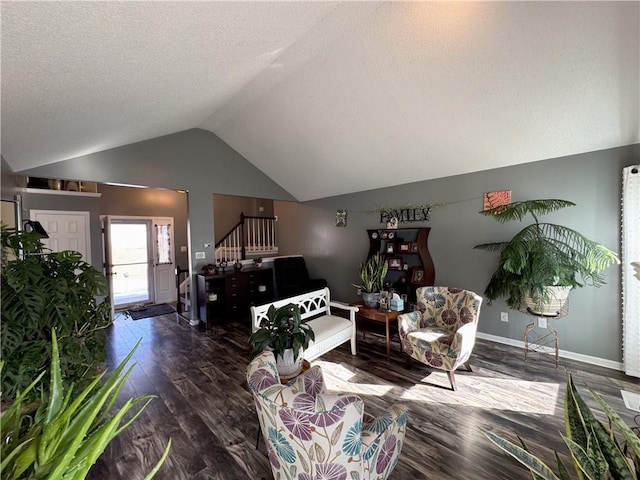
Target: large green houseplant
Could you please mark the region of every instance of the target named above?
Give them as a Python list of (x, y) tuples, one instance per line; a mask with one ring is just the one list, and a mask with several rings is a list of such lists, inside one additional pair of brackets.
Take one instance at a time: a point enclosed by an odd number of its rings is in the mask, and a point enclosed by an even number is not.
[(599, 286), (604, 283), (603, 270), (612, 263), (619, 263), (616, 254), (604, 246), (585, 237), (573, 229), (561, 225), (540, 222), (537, 217), (575, 204), (569, 201), (556, 199), (543, 199), (515, 202), (509, 205), (493, 208), (480, 213), (493, 217), (500, 222), (521, 221), (526, 215), (531, 215), (534, 221), (518, 232), (510, 241), (481, 244), (473, 248), (500, 252), (499, 264), (484, 292), (489, 301), (505, 296), (510, 307), (515, 309), (522, 310), (528, 307), (534, 312), (552, 315), (557, 312), (557, 306), (565, 302), (562, 298), (558, 298), (558, 303), (550, 310), (545, 309), (545, 304), (556, 296), (556, 292), (548, 287), (565, 287), (567, 295), (569, 289), (588, 285)]
[[(64, 378), (80, 387), (85, 386), (98, 371), (99, 366), (105, 357), (105, 339), (104, 328), (110, 324), (110, 304), (99, 299), (107, 294), (107, 283), (103, 274), (82, 260), (80, 253), (72, 251), (56, 252), (46, 252), (39, 236), (31, 232), (16, 231), (1, 225), (1, 238), (4, 263), (1, 270), (1, 317), (0, 321), (1, 355), (5, 363), (0, 375), (2, 392), (5, 401), (9, 401), (26, 388), (38, 374), (48, 366), (51, 360), (51, 330), (56, 329), (61, 353), (60, 363)], [(39, 393), (31, 390), (30, 399), (38, 398)]]
[(607, 424), (599, 422), (579, 394), (569, 374), (564, 404), (565, 433), (562, 437), (567, 446), (576, 476), (571, 476), (567, 467), (556, 451), (557, 475), (551, 468), (530, 452), (525, 442), (518, 436), (521, 447), (486, 429), (480, 428), (492, 442), (515, 458), (530, 470), (534, 480), (568, 480), (572, 478), (594, 480), (624, 479), (638, 480), (640, 471), (640, 438), (608, 404), (595, 392), (589, 389), (590, 393), (603, 410), (608, 420)]
[(261, 323), (260, 328), (251, 335), (249, 342), (252, 347), (252, 356), (257, 355), (267, 349), (272, 350), (275, 358), (277, 370), (282, 377), (291, 377), (296, 375), (301, 371), (303, 357), (301, 352), (309, 346), (311, 341), (315, 340), (315, 335), (310, 326), (302, 322), (299, 306), (291, 303), (278, 308), (271, 305), (265, 318)]
[(379, 293), (384, 287), (384, 283), (388, 268), (387, 260), (380, 252), (368, 257), (364, 263), (360, 264), (359, 268), (360, 284), (351, 284), (361, 291), (364, 304), (369, 307), (375, 307), (378, 299)]

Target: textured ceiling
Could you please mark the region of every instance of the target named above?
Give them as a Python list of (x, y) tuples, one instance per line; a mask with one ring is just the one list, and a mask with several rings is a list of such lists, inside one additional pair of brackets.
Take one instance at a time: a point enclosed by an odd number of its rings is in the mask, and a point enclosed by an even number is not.
[(194, 127), (210, 129), (300, 201), (636, 143), (640, 140), (639, 105), (640, 10), (638, 2), (219, 2), (2, 2), (2, 156), (18, 171)]

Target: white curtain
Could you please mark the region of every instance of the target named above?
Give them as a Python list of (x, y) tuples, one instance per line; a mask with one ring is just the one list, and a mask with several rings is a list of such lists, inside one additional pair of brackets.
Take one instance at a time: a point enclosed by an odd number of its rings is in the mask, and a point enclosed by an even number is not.
[(625, 167), (623, 173), (622, 216), (622, 266), (623, 308), (623, 342), (624, 364), (625, 373), (631, 376), (640, 377), (640, 280), (634, 276), (635, 272), (631, 262), (640, 262), (640, 165)]

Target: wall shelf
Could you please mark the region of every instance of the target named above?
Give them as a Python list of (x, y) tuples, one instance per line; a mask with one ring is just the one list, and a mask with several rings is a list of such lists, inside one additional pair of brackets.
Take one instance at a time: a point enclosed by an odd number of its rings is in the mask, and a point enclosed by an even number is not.
[(86, 192), (73, 191), (61, 190), (45, 189), (37, 188), (26, 188), (24, 192), (31, 194), (36, 194), (59, 195), (69, 196), (92, 197), (101, 197), (102, 193)]
[[(415, 291), (420, 286), (433, 285), (435, 280), (435, 268), (428, 247), (428, 238), (430, 231), (430, 227), (418, 227), (414, 228), (382, 229), (367, 229), (370, 244), (368, 257), (380, 252), (385, 258), (396, 257), (401, 258), (401, 269), (389, 269), (386, 279), (391, 283), (398, 293), (408, 293), (410, 301), (415, 301)], [(411, 275), (413, 268), (423, 268), (422, 281), (418, 284), (412, 282)], [(411, 245), (411, 251), (401, 250), (401, 246)], [(407, 269), (402, 268), (406, 263)]]

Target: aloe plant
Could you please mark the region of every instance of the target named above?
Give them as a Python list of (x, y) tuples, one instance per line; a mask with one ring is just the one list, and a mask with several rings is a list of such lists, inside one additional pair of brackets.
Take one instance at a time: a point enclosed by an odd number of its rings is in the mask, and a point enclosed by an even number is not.
[[(46, 400), (39, 403), (24, 404), (29, 392), (40, 387), (46, 372), (42, 372), (26, 389), (18, 394), (12, 404), (0, 417), (0, 428), (2, 444), (0, 448), (0, 476), (1, 480), (37, 479), (62, 480), (82, 480), (112, 439), (134, 422), (155, 396), (147, 395), (127, 400), (121, 408), (113, 412), (111, 410), (122, 387), (133, 367), (124, 372), (125, 367), (137, 348), (138, 344), (114, 371), (101, 383), (105, 374), (99, 375), (82, 391), (75, 394), (72, 387), (65, 388), (61, 373), (59, 349), (56, 334), (53, 330), (50, 376)], [(167, 457), (171, 444), (169, 439), (166, 449), (157, 464), (145, 478), (151, 480)]]
[[(609, 425), (605, 425), (597, 420), (578, 392), (569, 374), (564, 404), (565, 433), (562, 437), (568, 449), (575, 473), (575, 478), (593, 480), (623, 479), (638, 480), (640, 471), (640, 438), (608, 404), (597, 393), (590, 389), (590, 393), (607, 416)], [(546, 464), (530, 452), (525, 442), (519, 437), (521, 447), (481, 427), (484, 434), (496, 445), (508, 453), (530, 470), (534, 480), (568, 480), (572, 478), (567, 467), (556, 451), (557, 474)]]

